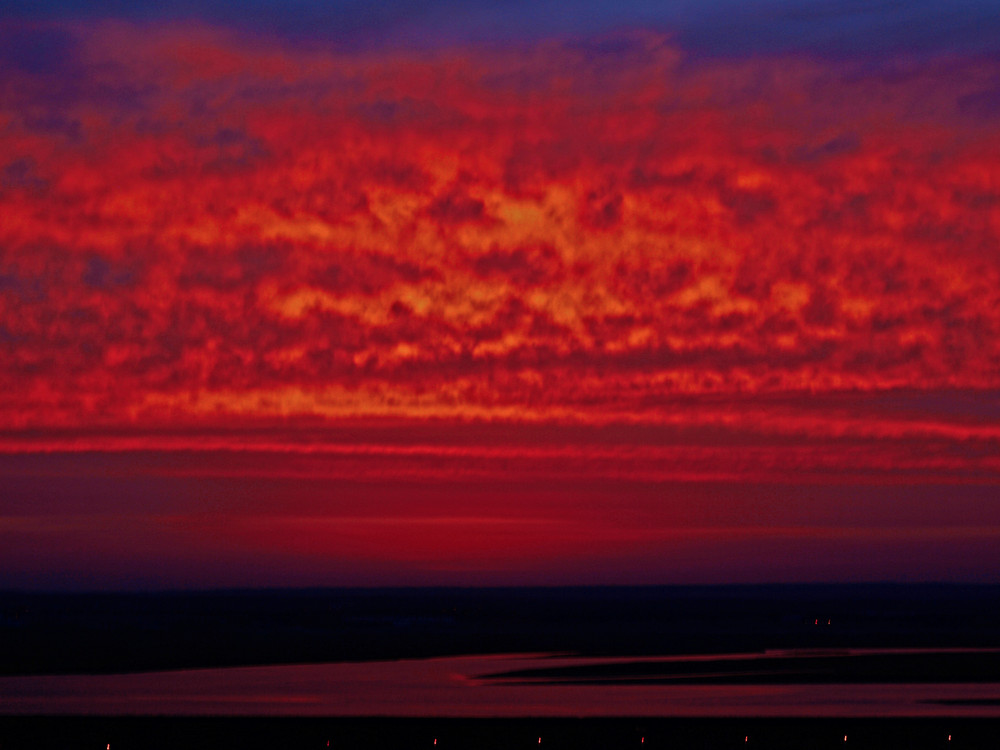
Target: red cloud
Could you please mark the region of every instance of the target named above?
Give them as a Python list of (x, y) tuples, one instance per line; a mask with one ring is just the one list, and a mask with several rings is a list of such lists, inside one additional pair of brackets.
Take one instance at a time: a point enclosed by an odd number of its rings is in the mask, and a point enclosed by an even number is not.
[[(357, 58), (275, 49), (204, 27), (147, 28), (96, 24), (70, 30), (79, 39), (72, 86), (56, 88), (40, 73), (3, 72), (0, 142), (0, 424), (12, 430), (150, 425), (213, 428), (229, 420), (386, 418), (670, 425), (751, 435), (766, 431), (831, 440), (842, 434), (921, 435), (926, 426), (980, 446), (919, 464), (929, 471), (985, 470), (979, 450), (997, 437), (976, 433), (991, 421), (914, 411), (890, 420), (875, 407), (858, 423), (807, 406), (808, 399), (907, 392), (992, 404), (1000, 372), (1000, 165), (995, 118), (978, 103), (998, 71), (990, 60), (942, 61), (873, 71), (797, 58), (679, 64), (683, 55), (657, 36), (637, 35), (606, 45), (540, 43), (528, 49), (455, 50), (426, 55), (378, 54)], [(784, 459), (809, 467), (867, 465), (864, 457), (825, 442), (746, 460), (746, 466), (777, 474)], [(879, 471), (899, 458), (875, 452)], [(714, 454), (704, 465), (717, 472), (726, 458)]]

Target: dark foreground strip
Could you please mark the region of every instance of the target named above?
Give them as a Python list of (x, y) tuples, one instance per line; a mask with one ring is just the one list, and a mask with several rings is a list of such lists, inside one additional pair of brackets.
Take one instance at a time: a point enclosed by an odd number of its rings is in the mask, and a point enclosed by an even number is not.
[(1000, 719), (649, 719), (502, 719), (314, 718), (0, 717), (0, 750), (48, 750), (173, 750), (224, 749), (319, 750), (326, 748), (377, 750), (460, 750), (637, 749), (669, 748), (675, 750), (755, 749), (876, 750), (911, 749), (970, 750), (1000, 747)]

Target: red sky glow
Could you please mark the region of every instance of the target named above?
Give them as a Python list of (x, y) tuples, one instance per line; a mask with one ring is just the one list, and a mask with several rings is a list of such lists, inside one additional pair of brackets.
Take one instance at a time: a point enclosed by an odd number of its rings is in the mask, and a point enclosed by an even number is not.
[(667, 33), (637, 30), (594, 36), (345, 52), (292, 46), (197, 20), (151, 24), (106, 20), (16, 22), (9, 33), (64, 39), (57, 62), (0, 71), (0, 570), (0, 585), (18, 587), (567, 583), (688, 583), (788, 580), (996, 580), (1000, 550), (1000, 63), (990, 55), (905, 56), (881, 62), (791, 53), (696, 58)]

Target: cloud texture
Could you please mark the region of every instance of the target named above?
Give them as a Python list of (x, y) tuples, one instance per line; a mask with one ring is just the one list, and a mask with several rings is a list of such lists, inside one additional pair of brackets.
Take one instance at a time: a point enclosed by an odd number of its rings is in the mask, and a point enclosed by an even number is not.
[(996, 387), (998, 371), (998, 169), (995, 127), (996, 70), (978, 60), (863, 71), (793, 59), (741, 61), (686, 68), (681, 54), (655, 35), (538, 45), (516, 50), (458, 50), (422, 56), (346, 58), (263, 50), (208, 28), (145, 29), (108, 23), (75, 30), (57, 71), (33, 68), (4, 75), (2, 280), (5, 414), (8, 425), (177, 417), (207, 412), (328, 414), (495, 413), (651, 416), (663, 395)]
[[(1000, 467), (1000, 63), (985, 53), (853, 62), (791, 55), (694, 60), (663, 35), (638, 32), (560, 41), (343, 55), (285, 47), (207, 25), (23, 21), (7, 26), (0, 99), (0, 425), (7, 454), (207, 450), (167, 474), (226, 473), (211, 450), (271, 451), (300, 457), (258, 470), (275, 475), (353, 477), (380, 476), (496, 479), (515, 467), (521, 477), (668, 480), (822, 481), (830, 475), (880, 483), (996, 484)], [(500, 534), (489, 513), (474, 524)]]

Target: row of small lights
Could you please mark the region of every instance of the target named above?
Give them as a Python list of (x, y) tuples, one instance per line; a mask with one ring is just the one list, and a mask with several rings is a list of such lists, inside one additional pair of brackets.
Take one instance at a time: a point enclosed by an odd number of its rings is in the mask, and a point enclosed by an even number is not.
[[(745, 735), (744, 740), (745, 744), (749, 744), (749, 735)], [(848, 735), (844, 734), (843, 737), (843, 741), (845, 744), (848, 740)], [(947, 734), (947, 741), (952, 742), (952, 734)], [(437, 746), (438, 742), (438, 738), (433, 738), (433, 745)], [(542, 744), (542, 738), (540, 735), (537, 740), (537, 744)], [(640, 739), (640, 744), (644, 744), (645, 740), (644, 735)], [(327, 740), (327, 747), (331, 747), (331, 742)], [(107, 749), (110, 750), (110, 744)]]
[[(744, 741), (747, 745), (749, 742), (749, 735), (745, 735)], [(848, 742), (848, 735), (845, 734), (843, 737), (843, 742)], [(434, 737), (433, 742), (434, 747), (438, 744), (438, 739)], [(540, 735), (537, 740), (537, 744), (542, 744), (542, 738)], [(640, 739), (640, 744), (644, 744), (645, 740), (644, 735)], [(947, 741), (952, 741), (952, 736), (950, 733), (947, 737)], [(331, 741), (327, 740), (326, 747), (331, 747)], [(110, 743), (106, 743), (106, 750), (110, 750)]]

